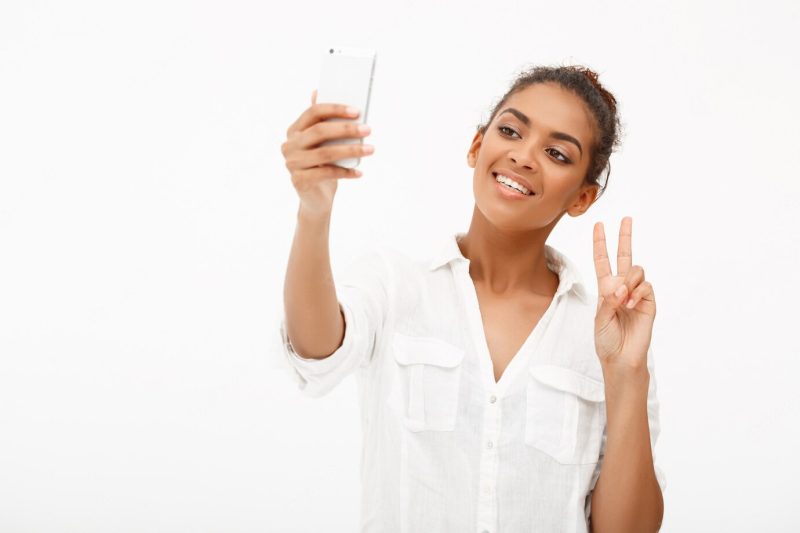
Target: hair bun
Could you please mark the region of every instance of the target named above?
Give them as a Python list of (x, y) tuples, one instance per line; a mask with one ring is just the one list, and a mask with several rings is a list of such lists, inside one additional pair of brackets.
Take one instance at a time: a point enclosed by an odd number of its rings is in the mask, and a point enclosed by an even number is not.
[(575, 66), (573, 68), (585, 76), (598, 91), (614, 115), (616, 112), (616, 100), (612, 94), (605, 89), (599, 81), (597, 73), (586, 67), (582, 66)]

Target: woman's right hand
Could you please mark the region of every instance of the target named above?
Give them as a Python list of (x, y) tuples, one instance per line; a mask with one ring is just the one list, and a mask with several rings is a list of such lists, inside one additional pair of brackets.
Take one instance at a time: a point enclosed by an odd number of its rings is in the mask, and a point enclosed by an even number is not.
[(320, 147), (318, 146), (329, 139), (366, 137), (370, 131), (362, 132), (358, 129), (360, 124), (350, 121), (328, 121), (324, 120), (333, 117), (356, 118), (359, 114), (348, 114), (345, 105), (329, 103), (316, 104), (316, 89), (312, 95), (312, 103), (287, 130), (287, 139), (281, 147), (287, 169), (290, 170), (292, 182), (300, 198), (300, 207), (304, 212), (316, 215), (330, 214), (339, 178), (357, 178), (361, 176), (361, 171), (340, 167), (330, 163), (347, 158), (358, 158), (371, 154), (368, 145), (356, 144), (339, 144)]

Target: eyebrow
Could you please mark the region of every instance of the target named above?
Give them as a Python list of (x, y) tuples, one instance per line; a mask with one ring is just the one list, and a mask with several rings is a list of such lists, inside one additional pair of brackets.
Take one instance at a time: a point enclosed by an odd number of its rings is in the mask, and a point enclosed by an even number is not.
[[(582, 147), (579, 141), (574, 137), (566, 133), (557, 131), (553, 131), (550, 135), (553, 138), (573, 143), (577, 146), (582, 157)], [(529, 127), (531, 123), (530, 119), (522, 112), (514, 108), (509, 107), (503, 110), (498, 116), (508, 112), (512, 114), (522, 122), (525, 126)]]

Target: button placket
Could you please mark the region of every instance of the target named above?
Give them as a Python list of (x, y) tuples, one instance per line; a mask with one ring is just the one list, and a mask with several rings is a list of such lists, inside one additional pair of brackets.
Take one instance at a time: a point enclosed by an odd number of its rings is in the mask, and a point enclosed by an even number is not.
[(500, 404), (496, 393), (491, 393), (485, 403), (485, 412), (483, 430), (483, 443), (481, 456), (480, 477), (480, 486), (478, 508), (478, 531), (494, 531), (497, 519), (497, 505), (495, 491), (499, 459), (497, 451), (497, 440), (499, 436), (501, 417)]

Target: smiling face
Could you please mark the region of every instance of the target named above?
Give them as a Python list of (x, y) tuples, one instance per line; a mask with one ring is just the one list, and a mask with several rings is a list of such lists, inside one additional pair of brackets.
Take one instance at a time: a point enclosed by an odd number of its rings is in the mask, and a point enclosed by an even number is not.
[[(556, 84), (547, 82), (534, 84), (510, 96), (501, 107), (484, 134), (476, 133), (468, 154), (468, 165), (475, 169), (473, 183), (476, 206), (491, 225), (509, 231), (529, 231), (554, 225), (565, 212), (577, 217), (587, 210), (597, 196), (598, 186), (584, 184), (584, 178), (589, 167), (596, 128), (594, 118), (580, 97)], [(501, 174), (515, 174), (533, 194), (526, 196), (508, 196), (515, 192), (496, 182), (495, 174), (499, 169)]]

